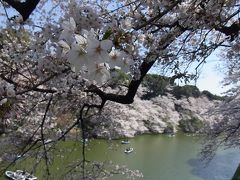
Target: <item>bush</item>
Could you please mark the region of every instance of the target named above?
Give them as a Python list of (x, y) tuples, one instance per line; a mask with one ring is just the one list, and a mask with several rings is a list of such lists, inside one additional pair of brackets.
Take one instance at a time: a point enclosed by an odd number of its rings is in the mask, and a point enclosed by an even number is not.
[(190, 85), (186, 85), (184, 86), (175, 86), (172, 91), (173, 95), (178, 99), (182, 98), (182, 96), (184, 96), (188, 98), (189, 97), (195, 97), (195, 98), (200, 96), (201, 94), (199, 90), (196, 86)]
[(224, 100), (224, 97), (219, 96), (215, 95), (210, 92), (206, 90), (204, 90), (204, 92), (203, 90), (201, 94), (205, 96), (210, 100)]
[(127, 74), (119, 69), (115, 69), (111, 70), (112, 79), (111, 80), (111, 85), (113, 88), (120, 84), (126, 84), (128, 83), (130, 79), (128, 75), (129, 74)]
[(194, 133), (200, 130), (203, 126), (203, 122), (201, 120), (196, 117), (192, 117), (191, 119), (183, 119), (179, 121), (179, 127), (184, 131), (182, 132), (189, 133)]
[(3, 118), (5, 114), (11, 110), (12, 103), (10, 103), (12, 102), (8, 100), (8, 101), (0, 106), (0, 118)]
[(6, 129), (5, 125), (6, 126), (4, 119), (4, 117), (11, 109), (11, 105), (12, 107), (11, 101), (8, 100), (8, 101), (0, 106), (0, 135), (3, 133), (5, 133), (5, 127)]
[(150, 99), (159, 95), (164, 95), (166, 92), (166, 88), (169, 84), (169, 79), (166, 77), (155, 74), (147, 74), (144, 78), (142, 84), (143, 86), (147, 88), (147, 90), (146, 94), (141, 97), (144, 99)]

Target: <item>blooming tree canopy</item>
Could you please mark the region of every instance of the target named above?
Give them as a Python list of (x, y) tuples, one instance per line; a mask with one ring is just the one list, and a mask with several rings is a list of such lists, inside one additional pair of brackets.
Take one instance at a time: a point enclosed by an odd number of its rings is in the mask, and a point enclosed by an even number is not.
[[(72, 1), (61, 3), (63, 2), (54, 1), (50, 4), (44, 1), (35, 1), (35, 4), (31, 4), (30, 1), (13, 1), (5, 0), (6, 3), (14, 8), (19, 12), (18, 16), (23, 22), (14, 22), (14, 17), (10, 18), (6, 10), (7, 6), (3, 4), (6, 11), (4, 15), (8, 17), (10, 21), (7, 26), (3, 27), (6, 34), (9, 38), (3, 40), (2, 51), (2, 60), (6, 63), (10, 61), (14, 66), (18, 66), (23, 63), (28, 63), (28, 74), (37, 79), (46, 77), (50, 78), (40, 85), (47, 85), (50, 80), (57, 77), (53, 73), (60, 75), (63, 70), (65, 74), (73, 73), (79, 78), (88, 80), (89, 84), (95, 84), (87, 91), (95, 91), (99, 96), (102, 92), (103, 99), (131, 103), (137, 88), (143, 77), (154, 64), (158, 64), (164, 71), (174, 75), (184, 73), (186, 77), (188, 68), (193, 63), (196, 68), (203, 63), (212, 52), (219, 47), (226, 46), (233, 47), (238, 41), (239, 22), (237, 18), (239, 13), (238, 1), (169, 1), (126, 1), (115, 2), (107, 1), (97, 2), (93, 1), (79, 2)], [(124, 96), (108, 96), (98, 87), (104, 84), (107, 86), (111, 76), (110, 71), (116, 68), (119, 68), (126, 73), (130, 73), (132, 80), (129, 86), (129, 90), (126, 96), (128, 100), (123, 100)], [(13, 75), (10, 79), (7, 73), (2, 74), (2, 78), (8, 79), (9, 83), (13, 85), (25, 77), (20, 78), (18, 72), (15, 78), (18, 78), (17, 82), (13, 80)], [(51, 92), (59, 92), (59, 87), (54, 87), (52, 82), (52, 90), (48, 89)], [(24, 88), (15, 86), (14, 89), (17, 96), (19, 90)], [(23, 8), (29, 9), (28, 16), (23, 12)], [(14, 37), (10, 34), (10, 30), (15, 32)], [(34, 82), (35, 90), (40, 87)], [(51, 73), (52, 78), (48, 77)], [(22, 36), (26, 36), (25, 40)]]
[[(0, 106), (11, 103), (11, 111), (3, 114), (8, 123), (23, 121), (27, 125), (31, 124), (35, 125), (35, 131), (40, 133), (40, 137), (44, 138), (45, 130), (50, 125), (54, 125), (54, 117), (60, 112), (77, 112), (80, 108), (80, 114), (91, 108), (102, 108), (108, 100), (124, 104), (132, 103), (138, 88), (144, 77), (153, 66), (158, 66), (161, 72), (175, 78), (194, 78), (200, 66), (204, 64), (207, 58), (216, 50), (220, 48), (227, 52), (226, 60), (233, 59), (238, 63), (239, 57), (239, 36), (240, 24), (239, 20), (240, 6), (240, 0), (131, 0), (101, 1), (89, 0), (79, 1), (41, 0), (30, 1), (2, 0), (1, 11), (2, 22), (0, 33)], [(118, 72), (126, 72), (131, 80), (123, 86), (128, 88), (123, 92), (117, 93), (111, 89), (111, 79), (117, 76)], [(68, 122), (60, 138), (81, 122), (83, 124), (82, 117), (73, 122)], [(238, 81), (240, 73), (233, 70), (231, 76), (236, 76), (231, 80)], [(92, 100), (90, 95), (94, 95), (98, 100)], [(34, 118), (30, 116), (34, 114), (40, 114)], [(196, 72), (190, 72), (194, 68)]]

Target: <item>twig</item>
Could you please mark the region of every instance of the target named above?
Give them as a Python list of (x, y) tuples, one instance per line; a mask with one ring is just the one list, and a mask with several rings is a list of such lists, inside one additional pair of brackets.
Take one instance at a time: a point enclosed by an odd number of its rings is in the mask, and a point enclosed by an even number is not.
[(1, 3), (3, 7), (7, 18), (10, 23), (11, 20), (8, 15), (6, 8), (2, 0), (1, 1)]
[(50, 98), (46, 107), (46, 108), (43, 119), (42, 118), (42, 122), (40, 126), (41, 128), (41, 132), (40, 130), (41, 134), (41, 139), (43, 146), (44, 150), (44, 154), (45, 164), (47, 169), (45, 170), (47, 170), (47, 174), (50, 175), (50, 172), (48, 162), (48, 158), (46, 146), (45, 142), (44, 133), (44, 126), (47, 115), (47, 111), (48, 113), (53, 97), (53, 93)]

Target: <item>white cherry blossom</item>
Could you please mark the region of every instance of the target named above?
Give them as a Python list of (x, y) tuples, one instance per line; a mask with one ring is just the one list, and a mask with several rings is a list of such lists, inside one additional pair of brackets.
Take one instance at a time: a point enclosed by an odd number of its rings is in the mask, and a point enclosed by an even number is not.
[(118, 66), (118, 65), (122, 60), (125, 55), (126, 57), (126, 54), (125, 53), (115, 49), (114, 49), (109, 53), (110, 59), (109, 64), (111, 65), (109, 66), (115, 67), (113, 66)]
[(130, 30), (132, 27), (132, 19), (128, 17), (129, 18), (124, 18), (126, 19), (122, 20), (121, 25), (122, 28), (128, 30)]
[(1, 106), (7, 102), (7, 98), (5, 98), (0, 101), (0, 106)]
[(64, 40), (60, 40), (58, 43), (58, 44), (62, 49), (62, 55), (63, 57), (69, 52), (70, 48), (70, 47)]
[(110, 55), (110, 61), (109, 63), (111, 67), (117, 66), (117, 67), (121, 68), (121, 70), (125, 72), (129, 72), (130, 68), (130, 66), (134, 64), (134, 61), (124, 52), (117, 50), (112, 50), (109, 55)]
[(128, 55), (127, 57), (123, 57), (123, 60), (121, 66), (120, 64), (121, 69), (125, 72), (129, 72), (130, 70), (130, 68), (133, 64), (134, 66), (134, 61), (132, 59), (132, 57), (131, 59)]
[(14, 86), (13, 85), (9, 85), (6, 87), (6, 91), (7, 97), (13, 97), (17, 94), (15, 94)]
[(71, 17), (70, 18), (68, 21), (63, 21), (62, 26), (63, 29), (60, 35), (60, 39), (59, 37), (60, 40), (64, 40), (69, 43), (71, 43), (73, 40), (73, 35), (75, 32), (76, 28), (76, 24), (75, 20)]
[(94, 68), (90, 70), (89, 71), (86, 75), (87, 79), (91, 81), (95, 82), (100, 85), (101, 85), (107, 82), (110, 78), (111, 77), (110, 74), (109, 70), (106, 64), (104, 63), (99, 63), (101, 64), (97, 64), (96, 63), (95, 68)]
[(68, 60), (72, 66), (75, 72), (76, 72), (80, 71), (83, 66), (87, 64), (88, 64), (88, 57), (86, 53), (82, 47), (82, 46), (74, 42), (71, 47), (71, 51), (70, 49), (68, 56)]
[(111, 50), (113, 44), (112, 41), (108, 40), (104, 40), (100, 41), (94, 38), (89, 37), (88, 40), (88, 42), (87, 49), (86, 49), (88, 54), (91, 59), (91, 61), (95, 62), (100, 63), (108, 62), (109, 60), (109, 56), (108, 51)]
[[(75, 67), (75, 72), (77, 72), (82, 69), (83, 66), (87, 67), (88, 70), (94, 69), (98, 63), (97, 55), (92, 54), (86, 51), (89, 45), (88, 42), (86, 38), (86, 32), (83, 36), (79, 35), (75, 35), (75, 40), (72, 44), (71, 46), (71, 50), (69, 51), (68, 60), (73, 67)], [(89, 34), (91, 34), (90, 32)]]

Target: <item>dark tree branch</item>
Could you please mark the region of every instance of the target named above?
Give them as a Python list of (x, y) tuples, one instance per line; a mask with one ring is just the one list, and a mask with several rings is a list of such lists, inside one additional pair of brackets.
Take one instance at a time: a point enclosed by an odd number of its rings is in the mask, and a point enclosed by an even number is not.
[(140, 68), (141, 75), (139, 79), (137, 80), (132, 80), (130, 84), (129, 83), (128, 91), (126, 95), (121, 95), (110, 93), (106, 93), (104, 92), (96, 86), (95, 85), (91, 85), (86, 92), (91, 92), (97, 94), (102, 100), (102, 102), (100, 106), (102, 108), (107, 100), (123, 104), (130, 104), (134, 101), (134, 97), (143, 79), (149, 70), (153, 65), (155, 61), (150, 61), (152, 62), (143, 62)]
[(2, 0), (7, 3), (15, 9), (22, 15), (23, 19), (23, 21), (26, 21), (31, 14), (33, 12), (40, 0), (26, 0), (25, 2), (21, 2), (16, 0)]
[(17, 88), (18, 87), (26, 88), (27, 89), (16, 93), (17, 94), (21, 94), (31, 91), (33, 91), (47, 93), (55, 93), (58, 91), (51, 89), (38, 88), (39, 85), (36, 85), (32, 87), (26, 87), (22, 86), (16, 82), (6, 77), (2, 74), (0, 74), (0, 78), (1, 78), (7, 82), (13, 85)]
[(23, 88), (23, 90), (19, 91), (16, 92), (17, 95), (19, 95), (32, 91), (40, 92), (45, 93), (55, 93), (58, 91), (53, 89), (39, 88), (39, 86), (40, 86), (47, 82), (51, 80), (55, 77), (63, 73), (67, 73), (71, 70), (68, 68), (67, 68), (62, 71), (58, 73), (55, 73), (51, 75), (44, 80), (32, 86), (26, 86), (21, 84), (14, 81), (10, 78), (7, 78), (4, 74), (0, 74), (0, 78), (11, 84), (15, 86), (15, 88), (19, 88), (17, 87)]
[(45, 164), (47, 169), (46, 168), (48, 176), (50, 175), (49, 164), (48, 162), (49, 160), (46, 147), (44, 133), (44, 125), (46, 120), (47, 114), (49, 110), (53, 97), (53, 95), (51, 95), (51, 96), (46, 107), (46, 108), (42, 121), (40, 127), (41, 125), (40, 133), (41, 131), (41, 140), (43, 145), (44, 153)]
[(226, 35), (231, 37), (230, 41), (232, 41), (238, 36), (240, 29), (240, 19), (239, 17), (238, 22), (233, 23), (232, 25), (228, 27), (229, 26), (223, 26), (219, 28), (215, 28), (216, 30), (225, 34)]
[[(4, 5), (3, 1), (1, 0), (1, 3), (4, 9), (7, 19), (10, 21), (10, 19), (7, 12), (6, 7)], [(1, 49), (3, 48), (2, 46)]]
[(135, 27), (134, 26), (134, 30), (138, 30), (142, 28), (147, 26), (147, 25), (151, 24), (156, 21), (158, 20), (165, 15), (171, 10), (175, 7), (180, 3), (183, 1), (181, 0), (177, 0), (179, 1), (174, 2), (169, 8), (160, 13), (154, 17), (153, 17), (144, 23), (139, 25)]
[(189, 27), (186, 28), (180, 25), (179, 21), (178, 20), (176, 21), (175, 22), (171, 24), (166, 24), (154, 23), (153, 22), (152, 27), (153, 25), (157, 27), (158, 28), (150, 32), (153, 33), (154, 33), (158, 31), (163, 28), (171, 28), (169, 29), (176, 27), (177, 27), (183, 30), (191, 30), (191, 28)]

